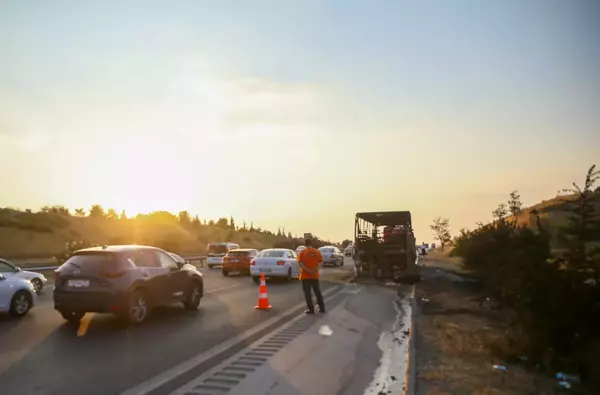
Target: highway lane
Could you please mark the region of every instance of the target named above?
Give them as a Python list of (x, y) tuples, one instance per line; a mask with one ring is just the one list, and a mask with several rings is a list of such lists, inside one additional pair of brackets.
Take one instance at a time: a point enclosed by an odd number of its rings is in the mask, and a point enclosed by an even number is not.
[[(303, 300), (299, 283), (270, 282), (268, 289), (272, 310), (266, 313), (253, 310), (258, 294), (258, 287), (247, 277), (223, 277), (218, 269), (202, 268), (205, 278), (206, 294), (198, 311), (190, 312), (177, 305), (157, 309), (141, 327), (123, 328), (112, 315), (93, 315), (86, 336), (78, 337), (76, 328), (70, 327), (53, 308), (51, 289), (47, 289), (29, 315), (20, 320), (15, 320), (5, 316), (0, 316), (0, 387), (3, 393), (14, 395), (25, 394), (79, 394), (102, 395), (118, 393), (146, 380), (167, 369), (236, 336), (242, 332), (259, 324), (271, 316), (288, 311)], [(350, 270), (350, 260), (344, 268), (324, 268), (323, 279), (336, 278)], [(338, 285), (324, 280), (323, 285), (324, 291)]]

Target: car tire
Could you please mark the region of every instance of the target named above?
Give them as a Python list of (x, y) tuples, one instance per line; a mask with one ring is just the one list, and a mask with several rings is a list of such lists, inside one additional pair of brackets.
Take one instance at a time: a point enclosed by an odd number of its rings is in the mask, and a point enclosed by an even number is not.
[(194, 310), (198, 309), (202, 296), (202, 284), (198, 281), (193, 281), (188, 291), (186, 298), (183, 302), (184, 307), (189, 310)]
[(258, 285), (260, 284), (260, 277), (256, 276), (253, 276), (252, 278), (254, 283)]
[(206, 265), (208, 266), (208, 269), (212, 269), (213, 267), (214, 266), (210, 264)]
[(222, 270), (222, 275), (226, 277), (229, 276), (229, 271), (225, 270)]
[(70, 324), (74, 325), (78, 325), (85, 314), (85, 312), (79, 311), (75, 311), (71, 310), (67, 311), (61, 311), (63, 310), (59, 311), (63, 318)]
[(285, 280), (289, 282), (292, 280), (292, 269), (290, 268), (289, 267), (287, 275)]
[(150, 306), (148, 302), (147, 298), (145, 294), (142, 289), (137, 289), (131, 293), (127, 302), (126, 311), (120, 315), (121, 321), (127, 326), (135, 325), (139, 325), (143, 323), (147, 317), (150, 311)]
[(22, 317), (28, 313), (32, 306), (32, 297), (28, 292), (23, 290), (18, 290), (13, 296), (11, 300), (10, 308), (9, 313), (14, 317)]
[(35, 292), (39, 295), (42, 293), (43, 289), (43, 284), (41, 280), (37, 278), (35, 278), (31, 280), (31, 282), (34, 287)]

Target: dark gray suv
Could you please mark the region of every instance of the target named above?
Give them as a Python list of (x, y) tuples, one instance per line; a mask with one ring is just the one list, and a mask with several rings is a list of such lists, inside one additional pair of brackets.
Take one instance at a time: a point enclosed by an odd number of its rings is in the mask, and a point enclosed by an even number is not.
[(153, 247), (131, 245), (133, 246), (112, 246), (96, 247), (77, 251), (62, 265), (55, 272), (54, 307), (70, 323), (79, 323), (85, 312), (112, 313), (118, 316), (127, 324), (142, 324), (153, 306), (181, 302), (188, 309), (197, 309), (203, 294), (203, 276), (194, 266), (176, 260), (164, 250)]

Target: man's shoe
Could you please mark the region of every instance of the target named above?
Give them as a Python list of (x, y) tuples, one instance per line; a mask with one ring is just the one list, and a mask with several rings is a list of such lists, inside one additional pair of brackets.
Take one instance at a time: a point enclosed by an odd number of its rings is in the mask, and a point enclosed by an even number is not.
[(326, 309), (319, 309), (319, 313), (325, 314), (326, 313)]
[(305, 309), (305, 314), (313, 314), (313, 315), (315, 314), (314, 310), (307, 309), (306, 311)]

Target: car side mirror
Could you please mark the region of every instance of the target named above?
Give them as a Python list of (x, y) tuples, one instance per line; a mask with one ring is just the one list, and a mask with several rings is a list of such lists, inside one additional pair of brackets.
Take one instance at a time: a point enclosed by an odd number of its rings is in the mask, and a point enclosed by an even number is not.
[(177, 268), (180, 269), (184, 266), (184, 263), (180, 262), (176, 262), (177, 264)]
[(5, 276), (2, 274), (0, 274), (0, 281), (3, 280), (5, 280)]
[(17, 266), (16, 269), (17, 272), (20, 272), (21, 270), (21, 268)]

